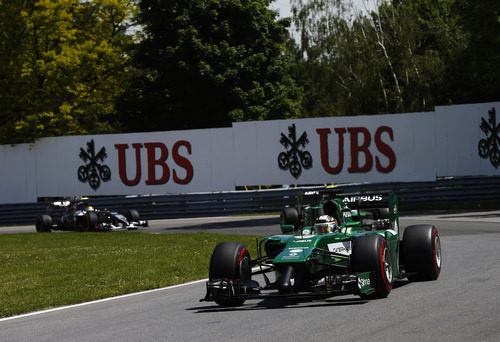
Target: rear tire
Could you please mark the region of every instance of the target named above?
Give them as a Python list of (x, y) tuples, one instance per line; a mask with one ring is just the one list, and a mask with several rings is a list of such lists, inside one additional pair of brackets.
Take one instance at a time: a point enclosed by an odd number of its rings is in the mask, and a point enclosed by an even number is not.
[(47, 215), (41, 215), (36, 218), (36, 231), (39, 232), (51, 232), (52, 224), (52, 220), (51, 216)]
[[(242, 243), (234, 242), (222, 242), (217, 245), (214, 250), (210, 259), (209, 278), (211, 281), (223, 279), (238, 280), (251, 280), (250, 255), (248, 250)], [(246, 300), (239, 298), (223, 298), (216, 298), (215, 301), (219, 305), (227, 307), (232, 307), (241, 306)]]
[(409, 280), (435, 280), (439, 277), (441, 269), (441, 247), (439, 235), (437, 229), (431, 225), (414, 225), (406, 228), (403, 235), (402, 250), (401, 248), (402, 263), (405, 267), (405, 271), (412, 273), (416, 271), (416, 276), (410, 276)]
[(82, 230), (84, 232), (92, 231), (96, 230), (95, 228), (98, 223), (98, 218), (96, 213), (94, 212), (87, 212), (87, 213), (85, 217), (85, 221), (83, 225)]
[(389, 208), (380, 208), (373, 210), (373, 217), (375, 220), (380, 219), (389, 219), (390, 217)]
[(295, 230), (298, 228), (300, 223), (299, 216), (297, 209), (292, 207), (288, 207), (283, 209), (280, 215), (280, 224), (283, 225), (293, 225)]
[(357, 238), (354, 242), (352, 251), (351, 260), (354, 270), (358, 272), (373, 272), (375, 285), (371, 285), (375, 290), (374, 294), (367, 297), (382, 298), (386, 298), (392, 289), (393, 280), (392, 263), (390, 252), (385, 238), (377, 234), (370, 234)]

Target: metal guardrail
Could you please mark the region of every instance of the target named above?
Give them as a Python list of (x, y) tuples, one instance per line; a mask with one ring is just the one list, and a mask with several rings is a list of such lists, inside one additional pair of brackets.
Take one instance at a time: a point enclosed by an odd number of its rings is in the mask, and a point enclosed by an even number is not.
[[(296, 195), (305, 191), (322, 190), (323, 186), (280, 189), (183, 194), (173, 195), (132, 196), (92, 198), (87, 201), (97, 208), (107, 208), (111, 210), (122, 211), (133, 208), (138, 210), (142, 218), (149, 219), (164, 219), (173, 218), (218, 216), (242, 214), (279, 212), (284, 206), (296, 204)], [(337, 186), (336, 190), (340, 193), (361, 193), (393, 190), (398, 196), (400, 204), (405, 205), (456, 203), (483, 203), (500, 201), (500, 176), (493, 177), (465, 177), (440, 179), (434, 182), (358, 184), (345, 184)], [(37, 216), (45, 212), (46, 202), (0, 205), (0, 225), (19, 224), (32, 224)]]

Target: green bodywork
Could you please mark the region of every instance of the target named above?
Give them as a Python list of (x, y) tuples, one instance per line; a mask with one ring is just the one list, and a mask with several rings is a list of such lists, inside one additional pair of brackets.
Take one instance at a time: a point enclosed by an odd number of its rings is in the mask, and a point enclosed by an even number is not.
[[(203, 300), (214, 301), (223, 306), (240, 306), (245, 300), (253, 298), (290, 297), (330, 297), (338, 295), (354, 294), (364, 298), (386, 298), (392, 289), (394, 281), (415, 276), (425, 279), (438, 279), (441, 265), (441, 251), (438, 233), (435, 227), (430, 225), (415, 225), (405, 228), (403, 239), (400, 229), (397, 195), (389, 192), (373, 194), (335, 194), (327, 190), (323, 192), (313, 191), (299, 195), (296, 207), (285, 207), (280, 216), (282, 234), (269, 236), (257, 241), (257, 258), (252, 260), (245, 245), (234, 242), (217, 244), (211, 259), (210, 278), (207, 284), (207, 294)], [(252, 275), (261, 275), (266, 285), (262, 285)]]
[[(260, 242), (261, 257), (264, 257), (264, 250), (272, 259), (272, 263), (276, 266), (290, 264), (304, 276), (309, 279), (320, 279), (327, 271), (331, 273), (332, 265), (338, 274), (351, 273), (349, 266), (349, 257), (352, 245), (358, 237), (369, 234), (378, 234), (386, 239), (391, 254), (393, 274), (396, 278), (399, 274), (399, 249), (401, 237), (399, 229), (399, 215), (397, 198), (392, 192), (383, 196), (384, 205), (388, 210), (388, 215), (381, 227), (367, 227), (365, 218), (370, 215), (370, 201), (364, 201), (360, 200), (356, 203), (350, 202), (349, 206), (344, 202), (352, 198), (347, 197), (341, 198), (323, 198), (318, 205), (305, 206), (300, 198), (297, 207), (304, 223), (297, 227), (290, 225), (281, 225), (282, 232), (291, 234), (275, 235), (263, 238)], [(314, 222), (326, 205), (332, 208), (334, 204), (335, 212), (334, 216), (338, 222), (338, 229), (334, 232), (321, 235), (317, 235), (314, 229)], [(361, 278), (358, 274), (358, 282), (365, 283)], [(375, 225), (381, 225), (379, 220)], [(368, 195), (363, 197), (370, 199)], [(351, 209), (358, 206), (361, 208)]]

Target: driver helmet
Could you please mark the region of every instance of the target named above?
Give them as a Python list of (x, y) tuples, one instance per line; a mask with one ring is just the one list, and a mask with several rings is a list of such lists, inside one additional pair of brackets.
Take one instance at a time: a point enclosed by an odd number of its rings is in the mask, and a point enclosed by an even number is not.
[(336, 227), (335, 218), (331, 216), (327, 215), (322, 215), (317, 218), (315, 223), (314, 226), (315, 229), (317, 234), (321, 235), (322, 234), (326, 234), (334, 231)]
[(94, 211), (94, 207), (90, 205), (89, 205), (87, 206), (86, 206), (85, 210), (88, 211)]

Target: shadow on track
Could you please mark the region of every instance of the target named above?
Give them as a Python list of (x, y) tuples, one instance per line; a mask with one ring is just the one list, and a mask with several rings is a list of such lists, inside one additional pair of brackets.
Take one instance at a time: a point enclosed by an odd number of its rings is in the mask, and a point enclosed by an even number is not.
[(310, 299), (306, 300), (302, 299), (274, 298), (272, 299), (264, 299), (257, 303), (246, 303), (239, 307), (223, 307), (218, 305), (202, 306), (187, 308), (186, 310), (194, 311), (199, 314), (206, 313), (224, 312), (233, 311), (262, 310), (291, 309), (340, 306), (361, 305), (370, 301), (359, 298), (325, 299)]
[[(195, 311), (195, 313), (207, 313), (232, 311), (255, 310), (295, 309), (321, 307), (347, 306), (362, 305), (374, 301), (378, 299), (366, 299), (355, 296), (350, 297), (342, 296), (341, 298), (337, 297), (321, 298), (288, 298), (284, 297), (276, 298), (264, 298), (260, 301), (256, 303), (251, 303), (255, 298), (248, 301), (240, 307), (223, 307), (216, 304), (205, 306), (199, 306), (185, 309), (191, 311)], [(400, 280), (393, 283), (393, 290), (398, 289), (411, 283), (413, 283), (407, 280)]]

